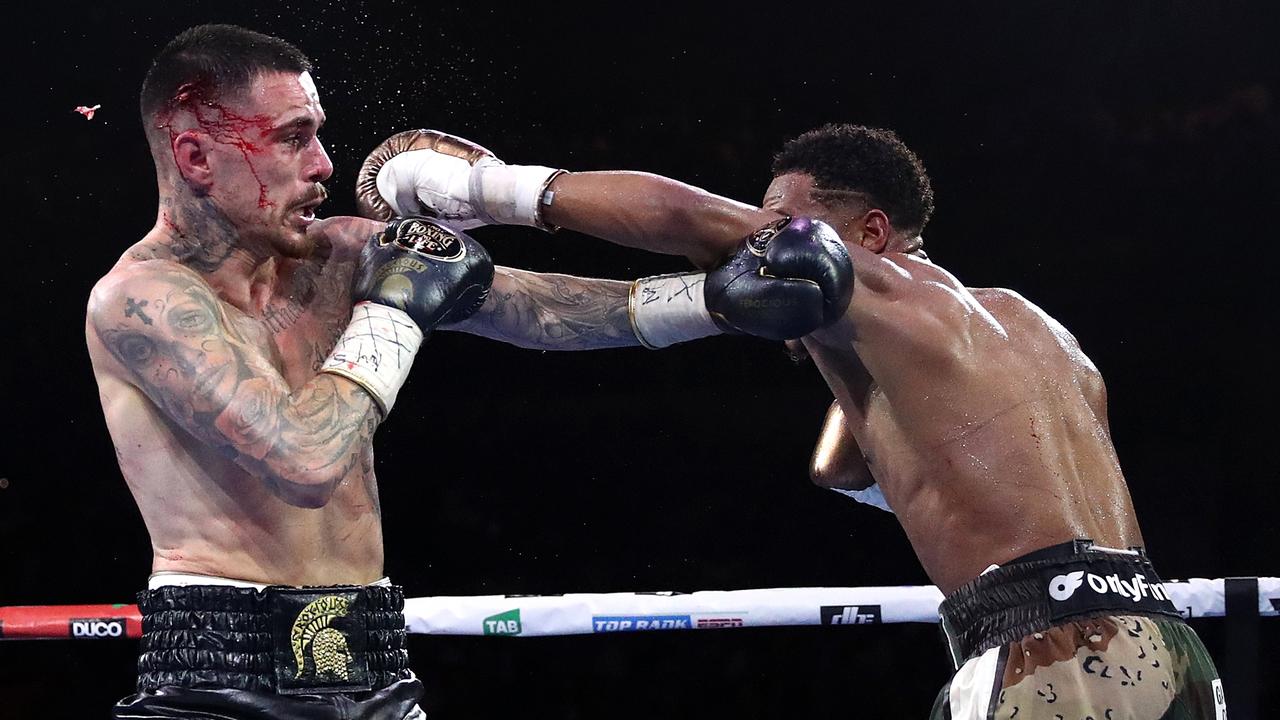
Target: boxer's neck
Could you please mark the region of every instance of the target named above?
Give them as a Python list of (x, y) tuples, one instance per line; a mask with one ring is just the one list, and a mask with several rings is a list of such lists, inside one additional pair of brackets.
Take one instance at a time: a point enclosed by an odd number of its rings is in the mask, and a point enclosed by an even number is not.
[(283, 286), (281, 279), (284, 259), (276, 255), (261, 256), (255, 255), (242, 248), (234, 248), (221, 268), (212, 273), (204, 273), (205, 278), (221, 299), (253, 317), (261, 317), (265, 309), (275, 296), (277, 289)]
[(282, 286), (282, 273), (287, 263), (286, 259), (266, 243), (254, 242), (243, 237), (210, 201), (178, 202), (162, 196), (156, 225), (149, 235), (150, 239), (168, 248), (174, 260), (198, 272), (223, 300), (251, 316), (259, 316)]

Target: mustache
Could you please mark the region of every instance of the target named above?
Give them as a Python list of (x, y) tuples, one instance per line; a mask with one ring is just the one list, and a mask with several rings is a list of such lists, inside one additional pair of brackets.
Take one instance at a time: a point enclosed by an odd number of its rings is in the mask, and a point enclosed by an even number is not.
[(317, 205), (321, 204), (327, 200), (329, 194), (326, 188), (321, 184), (317, 184), (313, 192), (309, 194), (302, 200), (294, 204), (293, 207), (300, 207), (314, 204)]

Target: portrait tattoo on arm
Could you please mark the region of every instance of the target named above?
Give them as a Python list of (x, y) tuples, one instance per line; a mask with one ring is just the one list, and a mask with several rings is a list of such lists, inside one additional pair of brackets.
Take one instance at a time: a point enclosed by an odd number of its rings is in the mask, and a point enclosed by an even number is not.
[(550, 350), (584, 350), (639, 345), (632, 329), (628, 312), (629, 282), (540, 273), (497, 267), (489, 298), (476, 314), (464, 322), (445, 328), (464, 331), (528, 348)]
[(195, 275), (176, 268), (136, 277), (94, 293), (89, 316), (98, 338), (131, 376), (133, 381), (163, 412), (198, 439), (226, 454), (254, 475), (281, 485), (324, 485), (341, 480), (366, 454), (379, 417), (374, 401), (358, 385), (329, 374), (320, 374), (296, 390), (291, 390), (278, 370), (267, 360), (267, 351), (248, 342), (209, 287)]

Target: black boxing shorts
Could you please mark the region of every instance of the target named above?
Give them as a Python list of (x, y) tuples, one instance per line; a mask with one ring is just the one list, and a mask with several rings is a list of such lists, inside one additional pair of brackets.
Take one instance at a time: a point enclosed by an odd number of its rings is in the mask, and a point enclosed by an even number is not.
[(1097, 547), (1089, 540), (1078, 540), (1036, 551), (987, 572), (949, 595), (940, 606), (942, 625), (956, 672), (937, 698), (931, 718), (956, 720), (986, 718), (1068, 718), (1178, 720), (1225, 718), (1225, 702), (1218, 674), (1203, 644), (1178, 613), (1142, 549), (1116, 550)]
[(113, 707), (113, 718), (265, 718), (399, 720), (424, 717), (416, 704), (423, 688), (409, 668), (401, 587), (388, 585), (344, 586), (294, 588), (274, 585), (263, 588), (211, 585), (162, 586), (139, 593), (143, 626), (136, 693)]

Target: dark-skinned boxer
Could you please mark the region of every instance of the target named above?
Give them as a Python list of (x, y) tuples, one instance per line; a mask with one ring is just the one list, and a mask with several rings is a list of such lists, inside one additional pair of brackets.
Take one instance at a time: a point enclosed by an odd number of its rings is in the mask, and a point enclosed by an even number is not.
[[(401, 134), (374, 152), (362, 176), (362, 189), (387, 207), (408, 207), (470, 223), (530, 224), (527, 208), (538, 208), (542, 224), (565, 227), (632, 247), (687, 256), (705, 268), (733, 249), (744, 231), (781, 217), (813, 217), (833, 227), (848, 250), (855, 271), (851, 298), (841, 316), (804, 337), (802, 343), (836, 396), (811, 466), (814, 481), (894, 511), (929, 576), (947, 596), (940, 611), (957, 672), (935, 702), (936, 718), (1222, 718), (1226, 711), (1217, 672), (1199, 639), (1171, 605), (1146, 554), (1130, 496), (1110, 439), (1103, 379), (1069, 332), (1042, 310), (1010, 290), (967, 287), (922, 254), (922, 233), (932, 211), (932, 189), (919, 159), (890, 131), (847, 125), (820, 128), (788, 142), (775, 160), (773, 178), (760, 208), (743, 205), (665, 178), (636, 172), (565, 173), (545, 168), (506, 165), (477, 145), (429, 131)], [(379, 210), (371, 197), (365, 212)]]

